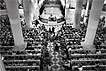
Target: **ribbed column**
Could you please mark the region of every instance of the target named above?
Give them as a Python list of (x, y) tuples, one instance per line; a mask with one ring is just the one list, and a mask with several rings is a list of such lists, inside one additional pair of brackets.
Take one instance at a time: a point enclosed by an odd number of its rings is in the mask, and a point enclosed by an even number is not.
[(74, 17), (73, 28), (78, 28), (79, 26), (81, 15), (82, 8), (83, 2), (85, 0), (76, 0), (76, 2), (75, 13)]
[(87, 0), (87, 4), (85, 14), (84, 19), (84, 23), (85, 25), (88, 17), (88, 14), (89, 10), (90, 0)]
[(7, 8), (9, 18), (11, 25), (11, 27), (12, 31), (15, 44), (15, 48), (13, 49), (17, 50), (21, 50), (25, 49), (25, 45), (23, 36), (22, 31), (22, 29), (20, 19), (19, 13), (17, 0), (5, 0)]
[(83, 45), (85, 49), (95, 49), (93, 46), (93, 44), (96, 32), (98, 26), (99, 20), (101, 13), (104, 2), (104, 0), (93, 0), (92, 5), (92, 7), (90, 13), (88, 24), (87, 30), (84, 43), (81, 44)]
[(33, 28), (32, 24), (33, 18), (33, 14), (32, 9), (34, 12), (33, 7), (31, 0), (23, 0), (24, 13), (26, 24), (26, 28)]

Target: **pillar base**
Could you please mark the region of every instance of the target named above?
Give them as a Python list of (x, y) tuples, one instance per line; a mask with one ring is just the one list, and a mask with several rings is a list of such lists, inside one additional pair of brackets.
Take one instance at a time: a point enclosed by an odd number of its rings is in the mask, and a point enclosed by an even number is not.
[(13, 49), (11, 50), (14, 51), (24, 51), (27, 46), (27, 43), (22, 44), (24, 45), (15, 45)]
[(75, 25), (72, 25), (72, 28), (76, 28)]
[(82, 48), (86, 51), (87, 50), (91, 51), (88, 53), (95, 53), (96, 51), (96, 49), (94, 45), (87, 44), (84, 42), (83, 42), (80, 44), (84, 47)]
[(72, 28), (79, 29), (81, 29), (79, 25), (75, 26), (74, 24), (72, 27)]
[(27, 25), (26, 24), (25, 29), (29, 29), (34, 27), (31, 25)]

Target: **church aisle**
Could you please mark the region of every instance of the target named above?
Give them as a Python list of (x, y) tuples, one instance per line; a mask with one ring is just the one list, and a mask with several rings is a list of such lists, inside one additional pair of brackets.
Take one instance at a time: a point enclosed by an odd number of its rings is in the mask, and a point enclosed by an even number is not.
[(60, 52), (58, 52), (54, 51), (54, 47), (53, 42), (50, 42), (48, 45), (48, 49), (52, 58), (51, 57), (51, 61), (53, 64), (51, 66), (52, 70), (55, 71), (63, 71), (62, 62), (61, 56)]

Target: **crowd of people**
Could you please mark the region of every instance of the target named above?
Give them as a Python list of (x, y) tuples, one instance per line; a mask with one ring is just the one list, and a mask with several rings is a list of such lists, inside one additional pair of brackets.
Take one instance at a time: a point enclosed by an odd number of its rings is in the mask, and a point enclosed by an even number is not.
[[(96, 50), (94, 54), (90, 53), (91, 50), (84, 50), (83, 46), (81, 46), (81, 41), (82, 43), (85, 39), (85, 38), (87, 27), (88, 26), (83, 23), (79, 23), (80, 29), (78, 29), (72, 28), (72, 26), (65, 23), (62, 26), (60, 30), (56, 33), (55, 32), (55, 27), (49, 28), (49, 30), (46, 29), (44, 24), (42, 25), (37, 21), (32, 23), (36, 25), (36, 28), (32, 28), (28, 29), (25, 28), (26, 24), (23, 16), (20, 16), (21, 20), (21, 23), (24, 40), (27, 44), (27, 46), (25, 49), (25, 51), (12, 51), (12, 49), (14, 46), (14, 41), (12, 33), (11, 27), (8, 16), (6, 15), (0, 15), (0, 52), (2, 55), (2, 59), (4, 63), (5, 67), (7, 71), (46, 71), (51, 71), (51, 69), (49, 67), (52, 65), (50, 52), (49, 51), (47, 47), (50, 42), (52, 42), (54, 46), (54, 51), (59, 53), (61, 54), (62, 62), (63, 60), (64, 64), (62, 64), (62, 69), (63, 67), (64, 71), (87, 71), (91, 70), (98, 71), (105, 71), (106, 69), (106, 30), (105, 21), (105, 17), (100, 18), (97, 30), (94, 41), (94, 43)], [(0, 8), (1, 10), (6, 9), (5, 3), (1, 0), (0, 3)], [(40, 18), (38, 18), (42, 21), (46, 23), (49, 21), (46, 19)], [(65, 19), (63, 18), (61, 18), (56, 20), (59, 23)], [(50, 18), (50, 21), (55, 21), (56, 19), (57, 18)], [(82, 18), (81, 18), (82, 20), (84, 19)]]
[(105, 34), (106, 34), (105, 31), (105, 17), (101, 17), (103, 18), (100, 18), (99, 23), (95, 37), (94, 44), (97, 46), (104, 44), (106, 39)]
[[(90, 50), (85, 51), (81, 45), (80, 44), (80, 43), (76, 45), (75, 43), (75, 45), (72, 43), (71, 45), (72, 40), (73, 41), (73, 36), (68, 34), (72, 34), (71, 30), (72, 31), (74, 29), (67, 29), (67, 30), (65, 34), (66, 36), (67, 34), (68, 39), (70, 39), (68, 42), (71, 43), (69, 44), (67, 44), (67, 46), (69, 49), (69, 54), (71, 58), (70, 57), (71, 61), (72, 69), (76, 70), (75, 71), (79, 70), (77, 71), (88, 70), (93, 70), (104, 71), (106, 69), (105, 62), (105, 57), (106, 59), (105, 54), (106, 49), (105, 48), (106, 46), (104, 45), (105, 41), (105, 34), (103, 28), (104, 30), (104, 23), (105, 25), (104, 21), (104, 17), (103, 20), (100, 20), (97, 30), (96, 36), (95, 39), (97, 41), (94, 41), (95, 49), (96, 47), (96, 52), (93, 54), (89, 52)], [(81, 26), (83, 26), (80, 30), (75, 29), (75, 30), (79, 36), (78, 38), (80, 38), (79, 40), (81, 41), (76, 40), (79, 42), (83, 41), (85, 39), (83, 39), (85, 36), (86, 30), (86, 26), (84, 27), (84, 24), (81, 24)], [(82, 34), (80, 36), (80, 33), (84, 33)], [(71, 40), (70, 38), (71, 37), (72, 37)], [(76, 36), (75, 34), (74, 37)], [(69, 31), (68, 33), (67, 31)], [(75, 39), (77, 39), (76, 37)], [(74, 32), (73, 33), (74, 35)]]
[(5, 10), (6, 9), (6, 5), (4, 1), (5, 0), (0, 0), (0, 10)]
[(14, 44), (14, 42), (12, 32), (10, 25), (9, 19), (7, 15), (1, 15), (0, 18), (0, 45), (3, 46), (13, 46)]
[[(83, 48), (83, 46), (81, 46), (81, 42), (83, 42), (85, 37), (86, 30), (86, 26), (84, 24), (80, 24), (80, 30), (72, 28), (73, 27), (65, 24), (62, 25), (61, 30), (60, 29), (56, 35), (54, 31), (55, 29), (56, 28), (52, 27), (52, 30), (47, 30), (44, 25), (40, 25), (38, 28), (26, 29), (25, 28), (25, 22), (22, 22), (22, 29), (25, 42), (27, 42), (27, 48), (24, 50), (26, 50), (24, 54), (28, 53), (29, 55), (36, 54), (40, 56), (38, 58), (38, 56), (33, 60), (39, 59), (40, 61), (40, 68), (37, 69), (40, 70), (38, 69), (42, 70), (46, 68), (48, 64), (50, 67), (51, 63), (52, 65), (50, 55), (47, 46), (49, 42), (53, 42), (54, 47), (54, 51), (59, 52), (61, 51), (62, 59), (64, 62), (63, 66), (64, 70), (71, 70), (75, 71), (79, 69), (87, 70), (87, 68), (92, 69), (90, 70), (94, 69), (94, 71), (97, 67), (104, 70), (106, 68), (105, 65), (105, 57), (106, 59), (105, 52), (105, 46), (101, 45), (102, 44), (105, 42), (104, 29), (103, 31), (104, 20), (100, 20), (97, 31), (95, 39), (97, 41), (94, 41), (95, 46), (96, 50), (95, 54), (90, 54), (90, 50), (86, 51)], [(13, 46), (14, 44), (12, 32), (10, 26), (9, 20), (7, 15), (3, 16), (0, 16), (0, 27), (1, 33), (0, 31), (1, 37), (0, 42), (1, 46)], [(8, 55), (6, 56), (4, 56), (4, 60), (11, 60), (11, 58), (12, 56), (15, 61), (17, 57), (15, 57), (13, 52), (9, 53), (6, 49), (7, 53), (3, 53), (3, 55), (10, 54), (11, 54), (10, 58)], [(21, 66), (25, 63), (19, 64), (15, 64), (14, 62), (15, 66), (17, 66), (17, 65)], [(26, 59), (24, 58), (21, 59), (21, 56), (18, 57), (20, 58), (16, 60), (22, 59), (20, 60)], [(10, 67), (11, 65), (11, 64), (7, 64), (7, 70), (9, 65)], [(37, 49), (35, 49), (39, 46), (41, 48)], [(20, 52), (15, 52), (16, 55)], [(28, 62), (26, 66), (30, 64)], [(40, 50), (39, 52), (37, 51)], [(4, 49), (3, 51), (5, 51)], [(22, 54), (21, 52), (20, 54)], [(8, 63), (8, 61), (6, 62)], [(88, 64), (88, 68), (87, 66)], [(98, 41), (100, 42), (97, 42)]]

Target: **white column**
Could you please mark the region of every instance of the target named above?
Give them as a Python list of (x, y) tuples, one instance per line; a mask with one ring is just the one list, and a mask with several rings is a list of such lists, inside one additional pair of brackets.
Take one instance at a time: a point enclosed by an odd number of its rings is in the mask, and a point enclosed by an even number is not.
[(86, 4), (88, 0), (84, 0), (83, 3), (83, 5), (87, 5)]
[(95, 49), (93, 45), (94, 40), (96, 32), (98, 25), (99, 20), (101, 13), (104, 2), (104, 0), (93, 0), (92, 5), (92, 7), (90, 13), (88, 24), (87, 30), (84, 43), (81, 44), (83, 45), (85, 49)]
[(34, 20), (37, 20), (39, 18), (40, 12), (39, 14), (40, 7), (38, 3), (38, 0), (35, 0), (35, 7), (34, 5), (35, 9), (34, 16)]
[(33, 28), (32, 24), (33, 18), (33, 14), (32, 9), (34, 12), (33, 7), (31, 0), (23, 0), (24, 13), (26, 24), (26, 28)]
[(7, 8), (9, 18), (11, 25), (11, 27), (13, 35), (15, 46), (14, 50), (15, 49), (16, 50), (24, 50), (25, 48), (24, 38), (23, 37), (21, 24), (20, 19), (19, 13), (17, 0), (5, 0)]
[(79, 26), (81, 15), (82, 8), (83, 2), (85, 0), (76, 0), (77, 4), (76, 2), (75, 12), (73, 25), (73, 28), (78, 28)]
[(1, 53), (0, 56), (0, 71), (6, 71), (3, 63)]
[(85, 25), (88, 17), (88, 14), (89, 10), (90, 0), (87, 0), (87, 4), (85, 14), (84, 19), (84, 23)]
[(22, 4), (22, 0), (18, 0), (19, 4)]

